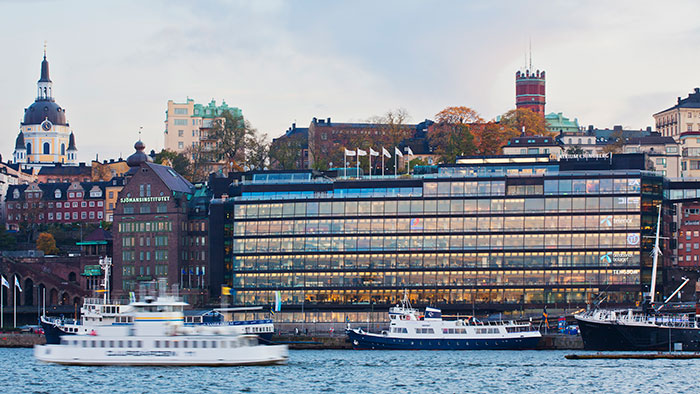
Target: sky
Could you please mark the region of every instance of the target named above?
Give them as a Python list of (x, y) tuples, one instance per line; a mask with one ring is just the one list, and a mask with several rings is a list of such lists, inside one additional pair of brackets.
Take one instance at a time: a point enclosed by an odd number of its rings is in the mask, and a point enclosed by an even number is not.
[(271, 138), (280, 136), (293, 123), (306, 127), (314, 116), (339, 122), (362, 121), (398, 108), (406, 109), (412, 122), (419, 122), (450, 106), (470, 106), (487, 119), (491, 119), (515, 107), (515, 72), (525, 67), (531, 42), (533, 69), (546, 70), (546, 112), (562, 112), (584, 126), (642, 128), (653, 125), (652, 114), (674, 105), (678, 96), (686, 97), (700, 82), (700, 3), (692, 1), (413, 1), (303, 1), (256, 0), (252, 1), (74, 1), (0, 0), (0, 131), (0, 153), (5, 161), (11, 157), (24, 109), (34, 101), (45, 40), (56, 102), (66, 109), (68, 120), (75, 134), (80, 162), (130, 156), (141, 126), (147, 150), (162, 150), (166, 101), (184, 102), (188, 97), (203, 105), (214, 99), (240, 108), (254, 127)]

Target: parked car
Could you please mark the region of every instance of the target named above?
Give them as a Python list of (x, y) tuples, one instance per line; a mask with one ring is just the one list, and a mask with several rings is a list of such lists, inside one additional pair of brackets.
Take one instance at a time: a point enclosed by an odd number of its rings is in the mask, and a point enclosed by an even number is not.
[(25, 325), (19, 327), (21, 333), (23, 333), (44, 334), (44, 332), (41, 326), (37, 325)]

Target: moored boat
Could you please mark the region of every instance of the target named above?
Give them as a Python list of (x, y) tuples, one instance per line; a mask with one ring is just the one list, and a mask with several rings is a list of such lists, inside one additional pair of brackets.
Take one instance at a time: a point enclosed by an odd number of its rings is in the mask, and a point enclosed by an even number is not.
[(406, 295), (401, 304), (391, 308), (389, 312), (390, 322), (389, 330), (378, 333), (370, 333), (358, 328), (352, 329), (348, 327), (347, 334), (355, 349), (429, 350), (467, 350), (510, 349), (514, 350), (529, 349), (535, 349), (541, 337), (541, 333), (529, 323), (507, 322), (482, 322), (472, 317), (453, 320), (443, 320), (440, 309), (427, 307), (423, 316), (417, 309), (412, 308)]

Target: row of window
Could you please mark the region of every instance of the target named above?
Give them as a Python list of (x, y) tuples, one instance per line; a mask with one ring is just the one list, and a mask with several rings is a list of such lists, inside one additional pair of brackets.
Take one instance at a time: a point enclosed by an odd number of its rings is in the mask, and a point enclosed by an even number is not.
[(164, 231), (172, 231), (172, 222), (168, 221), (152, 221), (147, 222), (122, 222), (118, 224), (118, 231), (121, 233), (139, 232)]
[(508, 215), (510, 216), (452, 217), (438, 218), (434, 217), (351, 219), (309, 219), (236, 222), (234, 226), (234, 235), (238, 237), (242, 236), (298, 234), (347, 234), (420, 233), (445, 233), (515, 231), (560, 231), (636, 230), (640, 229), (640, 215), (608, 214), (594, 215), (528, 216)]
[(554, 249), (607, 248), (639, 247), (641, 239), (639, 232), (601, 233), (553, 233), (535, 233), (462, 235), (448, 235), (436, 236), (422, 235), (400, 236), (343, 236), (329, 237), (234, 239), (233, 246), (233, 253), (282, 253), (305, 252), (362, 251), (432, 251), (486, 249)]
[[(147, 214), (152, 213), (151, 204), (140, 204), (139, 209), (139, 213), (143, 214)], [(125, 205), (123, 208), (123, 214), (135, 214), (135, 207), (132, 205)], [(167, 204), (163, 203), (161, 204), (157, 204), (156, 209), (156, 213), (167, 213)]]
[(492, 286), (511, 286), (589, 285), (593, 286), (606, 285), (635, 285), (640, 283), (640, 269), (597, 269), (561, 270), (499, 270), (477, 271), (408, 271), (386, 272), (324, 272), (292, 274), (278, 273), (254, 273), (250, 274), (240, 273), (234, 275), (233, 287), (237, 289), (294, 288), (375, 287), (401, 287)]
[[(136, 261), (136, 251), (130, 250), (123, 250), (122, 253), (122, 261)], [(154, 252), (155, 260), (158, 261), (164, 261), (168, 259), (168, 250), (157, 250)], [(141, 251), (139, 256), (139, 260), (146, 260), (146, 261), (150, 260), (150, 251)]]
[[(83, 208), (88, 207), (103, 207), (104, 201), (81, 201), (79, 206), (77, 200), (73, 202), (66, 202), (64, 203), (60, 202), (56, 202), (55, 205), (56, 208), (71, 208), (69, 207), (77, 208), (78, 206)], [(7, 207), (10, 208), (20, 209), (21, 208), (27, 209), (29, 206), (28, 202), (20, 203), (19, 202), (14, 204), (8, 203)], [(32, 204), (32, 207), (44, 208), (44, 203), (39, 201), (38, 205), (35, 203)], [(48, 202), (46, 206), (50, 209), (55, 207), (53, 202)]]
[[(70, 212), (63, 213), (59, 212), (54, 213), (50, 212), (46, 214), (46, 218), (50, 221), (55, 220), (59, 221), (62, 220), (78, 220), (79, 218), (83, 220), (88, 219), (103, 219), (103, 211), (92, 211), (88, 212), (82, 211), (79, 216), (78, 212), (72, 212), (72, 216)], [(16, 215), (10, 214), (8, 216), (8, 220), (14, 220), (18, 221), (23, 220), (31, 220), (28, 214), (17, 214)], [(38, 219), (43, 221), (45, 217), (43, 212), (38, 214)]]
[[(230, 340), (154, 340), (154, 348), (181, 348), (185, 349), (190, 348), (194, 349), (199, 348), (234, 348), (246, 346), (255, 346), (255, 338), (239, 338)], [(136, 348), (143, 348), (143, 340), (75, 340), (63, 338), (61, 341), (62, 345), (87, 348), (125, 348), (129, 349)]]
[(486, 199), (398, 200), (360, 201), (340, 201), (269, 203), (259, 204), (239, 204), (235, 206), (234, 213), (236, 221), (241, 219), (332, 216), (354, 217), (359, 216), (379, 216), (441, 214), (508, 213), (554, 212), (552, 213), (615, 211), (640, 211), (640, 196), (619, 197), (574, 197)]
[[(136, 246), (136, 237), (132, 236), (126, 236), (122, 238), (122, 247), (132, 247)], [(162, 236), (156, 235), (154, 238), (154, 245), (158, 247), (161, 246), (168, 246), (168, 236)], [(139, 246), (151, 246), (151, 236), (147, 236), (143, 237), (138, 237), (139, 242)]]
[[(542, 303), (564, 305), (568, 303), (581, 304), (592, 301), (592, 295), (600, 291), (599, 286), (591, 285), (583, 287), (561, 288), (476, 288), (472, 289), (450, 288), (412, 288), (409, 295), (411, 303), (432, 304), (450, 304), (467, 309), (473, 304), (489, 304), (487, 303), (517, 305)], [(310, 303), (346, 305), (356, 303), (367, 304), (371, 303), (394, 305), (403, 299), (404, 292), (401, 288), (393, 289), (371, 288), (346, 290), (338, 289), (308, 289), (301, 288), (293, 290), (261, 290), (235, 291), (233, 302), (243, 305), (260, 305), (273, 303), (278, 293), (284, 304), (295, 304)], [(637, 285), (620, 288), (613, 288), (606, 286), (606, 302), (612, 304), (632, 304), (639, 299), (640, 293)], [(292, 317), (297, 321), (300, 321), (295, 313)]]
[[(131, 276), (137, 275), (143, 276), (147, 276), (151, 275), (151, 265), (142, 266), (138, 267), (138, 272), (135, 266), (131, 265), (123, 265), (122, 268), (122, 275), (126, 277)], [(154, 274), (157, 276), (167, 276), (168, 268), (167, 264), (155, 264)]]
[(640, 266), (640, 252), (631, 250), (594, 252), (590, 250), (582, 252), (488, 253), (463, 253), (361, 254), (320, 254), (298, 255), (267, 255), (236, 256), (233, 265), (234, 274), (250, 271), (293, 271), (379, 269), (405, 269), (409, 268), (426, 269), (480, 269), (509, 267), (513, 268), (534, 267), (540, 268), (555, 267), (611, 267)]

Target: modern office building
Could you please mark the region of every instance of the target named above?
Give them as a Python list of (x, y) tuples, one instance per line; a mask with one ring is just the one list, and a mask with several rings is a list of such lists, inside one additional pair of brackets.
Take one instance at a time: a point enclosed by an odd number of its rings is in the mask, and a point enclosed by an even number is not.
[[(541, 311), (542, 307), (573, 310), (604, 296), (610, 305), (631, 303), (640, 300), (650, 281), (652, 235), (656, 224), (657, 206), (663, 202), (663, 177), (645, 169), (647, 161), (643, 153), (608, 157), (553, 160), (549, 155), (472, 157), (461, 158), (457, 164), (435, 167), (437, 172), (420, 176), (374, 179), (336, 179), (311, 171), (257, 172), (232, 183), (228, 194), (214, 199), (211, 206), (211, 234), (212, 260), (222, 260), (220, 276), (233, 287), (233, 302), (240, 305), (271, 304), (279, 291), (284, 308), (276, 317), (280, 322), (366, 320), (398, 301), (406, 290), (415, 305), (438, 305), (449, 313), (495, 312), (514, 313)], [(669, 233), (666, 224), (661, 234)]]

